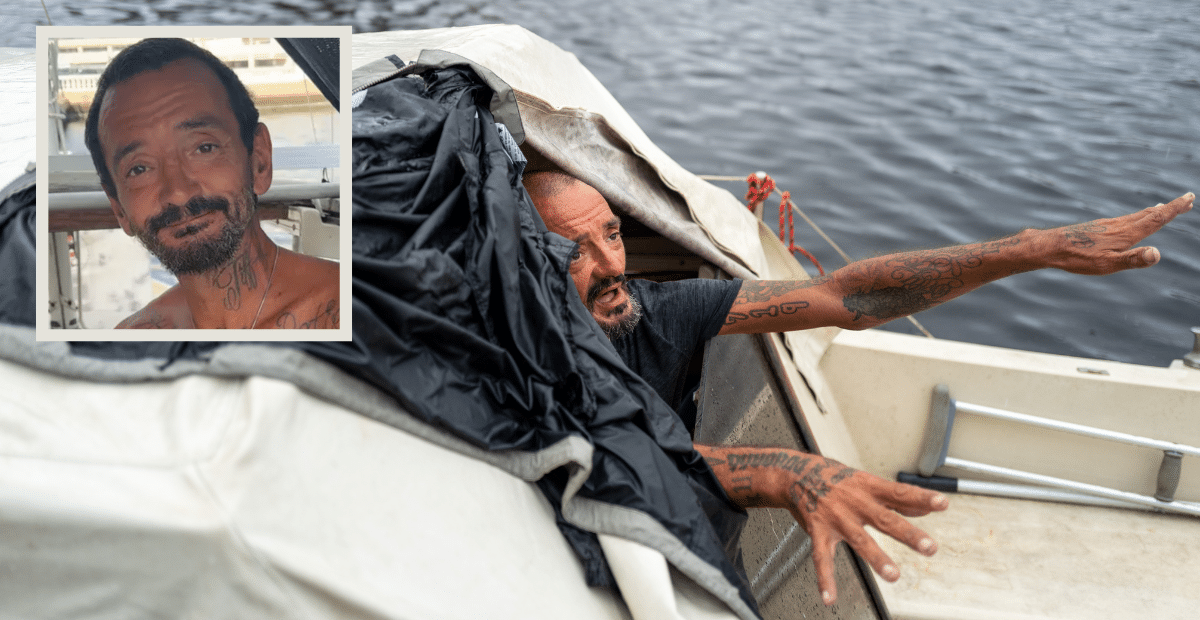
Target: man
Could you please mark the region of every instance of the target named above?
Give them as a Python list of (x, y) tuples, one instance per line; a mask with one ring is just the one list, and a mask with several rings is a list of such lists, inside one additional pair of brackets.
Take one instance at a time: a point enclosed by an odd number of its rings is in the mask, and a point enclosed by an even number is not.
[(85, 139), (113, 211), (125, 233), (138, 238), (180, 282), (120, 323), (117, 328), (335, 328), (339, 326), (338, 265), (296, 253), (277, 247), (263, 231), (256, 215), (258, 197), (270, 187), (273, 172), (271, 138), (249, 95), (234, 73), (209, 51), (182, 39), (146, 39), (118, 53), (102, 75), (85, 126)]
[[(539, 172), (528, 175), (523, 183), (548, 228), (579, 245), (569, 269), (580, 297), (628, 366), (648, 381), (675, 408), (682, 402), (686, 367), (696, 349), (717, 334), (777, 332), (828, 326), (860, 330), (923, 310), (1010, 274), (1052, 267), (1076, 273), (1099, 275), (1154, 265), (1161, 258), (1157, 249), (1131, 247), (1192, 206), (1193, 194), (1129, 215), (1047, 230), (1027, 230), (999, 240), (939, 249), (901, 253), (858, 261), (821, 278), (789, 282), (693, 280), (662, 284), (624, 278), (625, 257), (618, 218), (597, 190), (561, 172)], [(948, 508), (947, 498), (934, 492), (885, 480), (821, 457), (787, 449), (695, 445), (712, 467), (732, 501), (740, 506), (788, 508), (811, 536), (820, 591), (826, 605), (837, 600), (833, 561), (836, 543), (844, 539), (887, 581), (899, 579), (899, 570), (863, 529), (868, 524), (928, 556), (938, 549), (933, 539), (898, 515), (919, 516)]]

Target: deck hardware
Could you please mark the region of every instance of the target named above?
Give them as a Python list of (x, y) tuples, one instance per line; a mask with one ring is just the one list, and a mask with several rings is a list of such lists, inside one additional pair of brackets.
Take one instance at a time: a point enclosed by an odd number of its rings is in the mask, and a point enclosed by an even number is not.
[(1077, 368), (1077, 371), (1085, 374), (1104, 375), (1106, 376), (1110, 374), (1108, 370), (1101, 369), (1089, 367), (1081, 367), (1083, 366)]
[[(941, 384), (934, 388), (928, 424), (918, 463), (918, 471), (925, 480), (905, 478), (922, 486), (946, 482), (930, 480), (936, 470), (944, 466), (974, 473), (1017, 481), (1032, 486), (1004, 485), (1005, 489), (989, 489), (985, 482), (961, 480), (955, 481), (960, 491), (1024, 498), (1145, 508), (1200, 516), (1200, 503), (1174, 500), (1174, 495), (1178, 485), (1183, 455), (1200, 456), (1200, 448), (1118, 432), (957, 401), (951, 398), (948, 386)], [(1159, 469), (1156, 493), (1153, 497), (1085, 483), (1027, 472), (947, 456), (955, 416), (961, 412), (1096, 438), (1119, 442), (1163, 451), (1164, 457)]]
[(1190, 331), (1194, 334), (1194, 339), (1193, 350), (1183, 357), (1183, 363), (1191, 368), (1200, 369), (1200, 327), (1192, 327)]

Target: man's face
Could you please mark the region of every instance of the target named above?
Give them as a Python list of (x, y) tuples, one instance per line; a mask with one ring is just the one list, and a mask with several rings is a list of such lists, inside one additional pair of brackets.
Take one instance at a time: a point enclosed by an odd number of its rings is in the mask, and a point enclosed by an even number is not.
[(593, 188), (579, 181), (555, 196), (540, 198), (537, 202), (538, 210), (549, 229), (579, 244), (578, 253), (571, 259), (570, 272), (581, 298), (599, 325), (612, 338), (630, 330), (640, 317), (636, 300), (632, 299), (625, 284), (625, 255), (619, 219), (611, 210), (605, 199)]
[(109, 201), (125, 233), (137, 236), (173, 273), (198, 273), (217, 267), (232, 257), (254, 217), (255, 195), (265, 192), (271, 182), (270, 141), (265, 126), (259, 125), (252, 152), (247, 152), (225, 90), (215, 74), (198, 60), (187, 58), (171, 62), (158, 70), (147, 71), (109, 88), (99, 112), (98, 136), (114, 185)]

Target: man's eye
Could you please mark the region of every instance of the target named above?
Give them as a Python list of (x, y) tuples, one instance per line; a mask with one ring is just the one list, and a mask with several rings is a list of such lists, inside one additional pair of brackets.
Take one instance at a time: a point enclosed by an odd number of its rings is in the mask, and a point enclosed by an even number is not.
[(572, 252), (570, 256), (570, 261), (575, 262), (581, 258), (581, 254), (579, 250), (575, 248)]
[(205, 143), (197, 147), (197, 151), (202, 154), (207, 154), (212, 152), (217, 149), (218, 145), (211, 143)]
[(143, 165), (138, 164), (131, 167), (127, 172), (126, 176), (129, 177), (137, 176), (145, 172), (148, 169)]
[(615, 231), (610, 235), (609, 240), (612, 241), (619, 240), (621, 237), (621, 232), (619, 231)]

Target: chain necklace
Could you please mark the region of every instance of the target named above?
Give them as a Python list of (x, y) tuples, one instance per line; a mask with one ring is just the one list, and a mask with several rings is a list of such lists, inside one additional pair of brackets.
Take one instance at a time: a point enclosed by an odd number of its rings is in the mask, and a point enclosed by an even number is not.
[(264, 293), (257, 312), (251, 324), (250, 329), (254, 329), (256, 326), (262, 311), (264, 307), (268, 292), (273, 282), (273, 278), (278, 260), (280, 251), (278, 246), (275, 246), (276, 251), (272, 267)]

